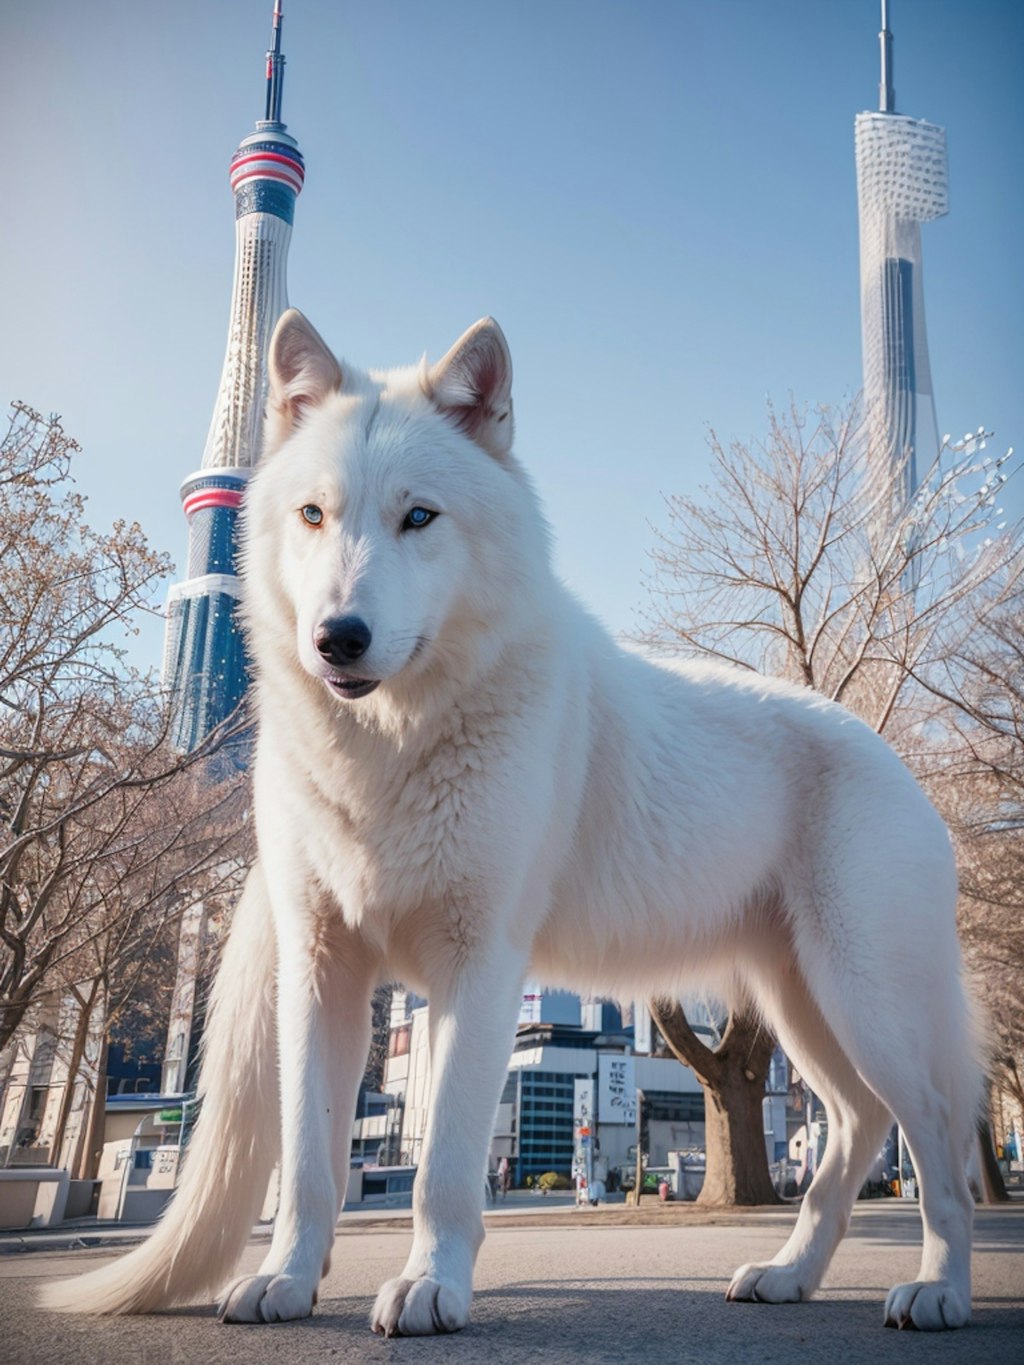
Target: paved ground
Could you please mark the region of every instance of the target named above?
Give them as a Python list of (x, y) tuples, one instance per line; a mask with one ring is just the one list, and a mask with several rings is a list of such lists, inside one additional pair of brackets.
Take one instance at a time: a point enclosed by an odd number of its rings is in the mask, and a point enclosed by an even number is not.
[[(891, 1283), (914, 1276), (919, 1228), (916, 1207), (884, 1202), (860, 1205), (823, 1290), (811, 1304), (775, 1306), (726, 1304), (722, 1296), (731, 1272), (739, 1262), (772, 1255), (795, 1216), (788, 1210), (709, 1218), (686, 1208), (634, 1212), (526, 1208), (493, 1217), (479, 1263), (473, 1322), (462, 1334), (444, 1338), (380, 1340), (367, 1331), (368, 1314), (378, 1283), (400, 1270), (411, 1237), (403, 1217), (343, 1220), (337, 1237), (332, 1271), (321, 1289), (320, 1308), (308, 1321), (269, 1327), (221, 1326), (208, 1308), (187, 1309), (149, 1318), (94, 1320), (45, 1314), (33, 1307), (34, 1290), (42, 1280), (95, 1266), (111, 1254), (100, 1247), (0, 1255), (0, 1357), (6, 1365), (195, 1365), (209, 1362), (342, 1365), (436, 1365), (440, 1362), (564, 1365), (573, 1362), (615, 1363), (820, 1362), (867, 1365), (926, 1361), (1007, 1365), (1024, 1359), (1024, 1204), (979, 1210), (975, 1232), (975, 1323), (965, 1331), (935, 1335), (888, 1331), (881, 1326), (883, 1296)], [(264, 1248), (254, 1240), (245, 1253), (244, 1268), (256, 1268)]]

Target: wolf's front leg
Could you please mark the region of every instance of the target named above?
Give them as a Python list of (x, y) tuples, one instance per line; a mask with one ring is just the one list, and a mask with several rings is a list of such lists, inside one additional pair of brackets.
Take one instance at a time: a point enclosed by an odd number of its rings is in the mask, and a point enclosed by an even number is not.
[(477, 958), (463, 953), (460, 965), (442, 982), (430, 984), (430, 1033), (432, 1082), (427, 1128), (414, 1190), (414, 1242), (402, 1275), (384, 1284), (377, 1297), (370, 1322), (374, 1331), (386, 1335), (420, 1335), (455, 1331), (468, 1322), (474, 1263), (483, 1238), (482, 1203), (486, 1159), (496, 1108), (506, 1075), (520, 1002), (525, 961), (506, 945), (491, 945)]
[(362, 942), (345, 929), (335, 911), (288, 904), (277, 919), (279, 965), (277, 1002), (282, 1134), (280, 1198), (271, 1247), (257, 1274), (239, 1279), (224, 1294), (218, 1313), (224, 1322), (272, 1322), (304, 1317), (311, 1313), (320, 1279), (328, 1267), (338, 1210), (344, 1199), (348, 1164), (331, 1160), (341, 1134), (349, 1152), (357, 1093), (369, 1049), (372, 995), (377, 967)]

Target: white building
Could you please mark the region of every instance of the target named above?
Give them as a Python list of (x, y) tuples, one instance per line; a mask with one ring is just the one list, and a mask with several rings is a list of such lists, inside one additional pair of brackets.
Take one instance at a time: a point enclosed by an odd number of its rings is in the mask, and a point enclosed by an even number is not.
[[(102, 1031), (99, 1023), (90, 1030), (74, 1077), (68, 1077), (73, 1040), (81, 1009), (72, 994), (53, 991), (40, 1000), (33, 1029), (20, 1029), (0, 1058), (0, 1167), (23, 1165), (50, 1165), (74, 1168), (87, 1130), (97, 1079), (97, 1064), (102, 1044)], [(73, 1087), (62, 1133), (58, 1133), (69, 1083)]]

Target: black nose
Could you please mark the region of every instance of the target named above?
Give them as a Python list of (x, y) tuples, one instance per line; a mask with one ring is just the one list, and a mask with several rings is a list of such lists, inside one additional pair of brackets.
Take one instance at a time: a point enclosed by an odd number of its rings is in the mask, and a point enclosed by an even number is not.
[(361, 657), (369, 647), (372, 637), (370, 629), (361, 618), (353, 616), (331, 618), (321, 623), (314, 632), (314, 643), (322, 657), (339, 666), (352, 662)]

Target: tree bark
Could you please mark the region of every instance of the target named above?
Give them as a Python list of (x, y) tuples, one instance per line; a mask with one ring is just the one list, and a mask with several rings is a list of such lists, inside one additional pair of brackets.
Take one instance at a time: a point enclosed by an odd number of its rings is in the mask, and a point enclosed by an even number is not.
[(706, 1124), (706, 1175), (697, 1203), (704, 1205), (761, 1205), (781, 1202), (771, 1181), (765, 1146), (763, 1122), (764, 1080), (751, 1082), (741, 1070), (732, 1067), (716, 1086), (705, 1088)]
[(995, 1154), (990, 1123), (987, 1117), (983, 1115), (978, 1118), (976, 1126), (976, 1141), (979, 1158), (983, 1200), (987, 1203), (1010, 1202), (1010, 1196), (1006, 1188), (1005, 1182)]
[(676, 1058), (692, 1069), (704, 1088), (706, 1175), (697, 1204), (720, 1206), (775, 1204), (782, 1202), (771, 1181), (764, 1136), (763, 1103), (774, 1038), (761, 1019), (749, 1010), (733, 1011), (720, 1047), (712, 1052), (692, 1031), (678, 1002), (663, 999), (650, 1002), (651, 1015)]
[[(94, 981), (87, 996), (83, 997), (76, 988), (73, 992), (79, 1002), (79, 1012), (67, 1070), (67, 1075), (50, 1154), (50, 1164), (60, 1165), (67, 1127), (77, 1083), (78, 1072), (84, 1055), (92, 1018), (92, 1012), (98, 989), (98, 982)], [(69, 1159), (68, 1166), (72, 1164)]]
[(102, 1151), (105, 1123), (105, 1105), (109, 1044), (108, 1036), (104, 1035), (97, 1064), (95, 1089), (84, 1142), (81, 1147), (75, 1179), (95, 1179)]

